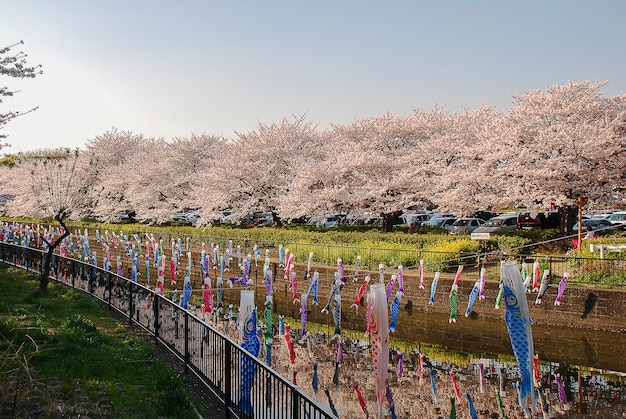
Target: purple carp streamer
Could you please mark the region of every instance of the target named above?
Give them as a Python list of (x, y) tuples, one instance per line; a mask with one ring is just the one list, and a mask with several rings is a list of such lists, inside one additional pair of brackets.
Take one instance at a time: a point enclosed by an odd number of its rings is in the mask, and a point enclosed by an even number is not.
[(480, 283), (479, 300), (481, 300), (485, 299), (485, 292), (486, 278), (487, 276), (485, 267), (483, 266), (480, 271)]
[(560, 306), (562, 297), (564, 293), (567, 284), (568, 278), (568, 273), (564, 273), (564, 274), (559, 284), (557, 295), (557, 296), (554, 303), (555, 306)]
[(396, 274), (392, 274), (389, 283), (387, 284), (386, 291), (386, 296), (388, 302), (392, 293), (394, 288), (397, 281), (398, 276)]

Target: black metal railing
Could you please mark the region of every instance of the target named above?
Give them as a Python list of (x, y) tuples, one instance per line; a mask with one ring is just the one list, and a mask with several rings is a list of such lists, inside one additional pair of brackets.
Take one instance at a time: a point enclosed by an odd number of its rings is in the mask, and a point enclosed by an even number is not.
[[(117, 274), (75, 259), (54, 255), (49, 278), (82, 291), (105, 304), (111, 310), (115, 310), (127, 316), (129, 323), (135, 323), (155, 337), (155, 342), (164, 345), (184, 363), (186, 372), (194, 373), (224, 404), (229, 418), (332, 418), (336, 417), (258, 358), (253, 356), (239, 345), (195, 315), (178, 304), (142, 285)], [(44, 266), (45, 251), (4, 242), (0, 242), (0, 261), (39, 274)]]

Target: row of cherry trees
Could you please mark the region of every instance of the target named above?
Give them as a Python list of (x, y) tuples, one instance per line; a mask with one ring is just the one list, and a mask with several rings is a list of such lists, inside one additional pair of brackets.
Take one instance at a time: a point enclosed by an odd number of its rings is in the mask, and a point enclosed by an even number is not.
[[(585, 196), (593, 206), (626, 205), (626, 95), (605, 98), (600, 90), (606, 83), (572, 82), (513, 96), (514, 106), (506, 113), (487, 107), (450, 114), (441, 109), (415, 110), (411, 116), (383, 115), (321, 130), (301, 115), (270, 125), (260, 124), (257, 129), (231, 139), (208, 135), (196, 135), (169, 141), (113, 129), (87, 142), (79, 154), (91, 171), (85, 184), (71, 187), (85, 191), (81, 203), (72, 209), (72, 216), (78, 218), (88, 213), (108, 221), (120, 210), (133, 209), (138, 219), (168, 221), (174, 212), (183, 208), (197, 208), (203, 223), (219, 218), (225, 210), (243, 214), (255, 211), (270, 211), (283, 222), (312, 213), (356, 212), (368, 216), (377, 216), (411, 208), (424, 208), (429, 205), (459, 213), (480, 208), (527, 207), (531, 208), (566, 207), (573, 205), (578, 196)], [(9, 215), (46, 215), (42, 204), (33, 198), (28, 175), (34, 168), (24, 163), (2, 167), (0, 190), (4, 212)]]

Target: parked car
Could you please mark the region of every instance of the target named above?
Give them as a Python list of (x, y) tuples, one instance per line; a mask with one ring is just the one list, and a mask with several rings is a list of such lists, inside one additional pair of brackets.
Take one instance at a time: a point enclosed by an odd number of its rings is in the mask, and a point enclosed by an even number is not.
[(543, 227), (541, 220), (540, 220), (530, 212), (523, 212), (518, 215), (517, 222), (517, 229), (522, 230), (539, 229)]
[(184, 211), (176, 213), (172, 217), (172, 222), (180, 224), (195, 226), (200, 218), (201, 217), (192, 211)]
[[(582, 222), (583, 227), (583, 231), (586, 231), (587, 227), (591, 227), (592, 230), (604, 229), (608, 227), (612, 226), (612, 223), (606, 219), (602, 218), (589, 218), (587, 219), (583, 219)], [(578, 222), (572, 227), (573, 231), (577, 232), (579, 227), (578, 228), (579, 223)]]
[(116, 213), (113, 217), (112, 221), (116, 223), (130, 223), (135, 221), (134, 217), (136, 215), (135, 211), (129, 210), (123, 210), (125, 211), (120, 211)]
[(307, 225), (312, 226), (323, 227), (327, 228), (336, 227), (338, 224), (338, 220), (336, 216), (332, 216), (313, 216), (307, 221)]
[(489, 233), (494, 232), (516, 230), (518, 218), (517, 213), (508, 213), (506, 214), (502, 214), (495, 217), (491, 218), (482, 226), (473, 231), (479, 233)]
[(270, 212), (263, 212), (261, 213), (255, 213), (254, 216), (253, 221), (255, 226), (260, 226), (258, 227), (267, 226), (272, 226), (274, 222), (273, 218), (273, 214)]
[(445, 224), (451, 225), (451, 223), (445, 223), (450, 221), (451, 219), (453, 223), (456, 219), (454, 215), (450, 214), (445, 214), (447, 215), (436, 215), (432, 217), (427, 221), (426, 221), (422, 224), (427, 227), (441, 227)]
[(451, 234), (469, 234), (486, 223), (483, 219), (475, 218), (464, 217), (458, 219), (453, 223), (451, 228), (449, 232)]
[(622, 227), (626, 227), (626, 211), (618, 211), (611, 214), (608, 219), (613, 225), (617, 225)]
[(457, 219), (453, 217), (451, 218), (445, 218), (444, 221), (438, 226), (449, 232), (452, 227), (456, 221)]
[(400, 216), (400, 218), (405, 226), (409, 226), (413, 224), (417, 226), (421, 225), (422, 223), (426, 222), (431, 218), (429, 214), (423, 213), (407, 213)]

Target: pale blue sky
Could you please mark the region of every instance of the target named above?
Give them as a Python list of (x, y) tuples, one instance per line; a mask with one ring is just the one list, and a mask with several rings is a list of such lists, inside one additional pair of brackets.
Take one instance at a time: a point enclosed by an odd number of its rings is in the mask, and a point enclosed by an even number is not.
[(2, 76), (0, 83), (22, 91), (0, 105), (0, 112), (39, 106), (38, 111), (13, 121), (2, 129), (12, 147), (1, 150), (10, 153), (41, 147), (83, 147), (88, 140), (114, 127), (165, 139), (203, 133), (235, 137), (235, 131), (245, 133), (255, 129), (259, 122), (267, 124), (307, 112), (307, 120), (323, 128), (381, 114), (410, 115), (413, 109), (431, 109), (438, 106), (451, 113), (486, 105), (508, 110), (513, 95), (571, 81), (610, 81), (602, 90), (607, 97), (626, 93), (626, 0), (485, 1), (219, 1), (154, 1), (4, 0), (0, 12), (0, 48), (23, 39), (30, 64), (44, 64), (44, 75), (22, 83)]

